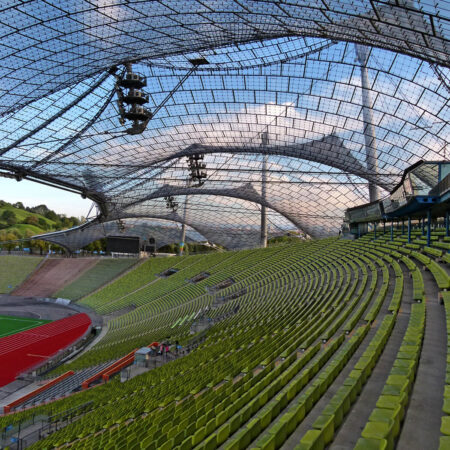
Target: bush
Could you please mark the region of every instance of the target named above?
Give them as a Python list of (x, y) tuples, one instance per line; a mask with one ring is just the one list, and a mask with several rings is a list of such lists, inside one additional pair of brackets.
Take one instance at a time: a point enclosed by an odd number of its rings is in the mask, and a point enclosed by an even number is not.
[(1, 218), (4, 221), (10, 226), (15, 225), (17, 222), (17, 218), (14, 212), (10, 210), (5, 210), (2, 214)]

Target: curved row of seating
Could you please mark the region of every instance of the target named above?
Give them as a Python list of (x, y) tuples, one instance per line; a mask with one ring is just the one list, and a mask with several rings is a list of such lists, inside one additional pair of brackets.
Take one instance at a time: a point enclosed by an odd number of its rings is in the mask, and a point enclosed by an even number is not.
[(74, 281), (57, 292), (54, 296), (71, 300), (76, 301), (91, 293), (115, 278), (138, 262), (136, 259), (120, 258), (118, 259), (102, 259), (97, 262), (97, 264)]
[(80, 304), (86, 305), (96, 310), (100, 309), (103, 305), (113, 303), (119, 299), (155, 280), (156, 275), (170, 267), (175, 263), (171, 258), (150, 258), (133, 270), (127, 273), (99, 291), (81, 300)]
[[(183, 268), (176, 274), (164, 279), (159, 279), (156, 284), (170, 284), (173, 277), (183, 277), (184, 289), (176, 289), (169, 294), (115, 319), (110, 322), (108, 333), (94, 348), (75, 362), (70, 368), (77, 369), (106, 360), (113, 358), (118, 351), (125, 353), (136, 347), (143, 346), (152, 341), (158, 341), (170, 336), (182, 341), (188, 338), (191, 324), (194, 316), (198, 311), (214, 302), (214, 296), (205, 292), (205, 282), (213, 285), (233, 275), (246, 272), (248, 276), (246, 284), (236, 284), (235, 289), (243, 285), (247, 286), (252, 281), (249, 275), (263, 271), (279, 276), (275, 265), (277, 261), (281, 261), (281, 268), (288, 272), (294, 271), (291, 265), (296, 259), (301, 258), (301, 253), (293, 252), (288, 248), (280, 248), (261, 250), (253, 250), (245, 251), (243, 256), (239, 257), (239, 252), (232, 252), (228, 257), (222, 258), (224, 262), (209, 269), (212, 274), (217, 267), (217, 274), (213, 274), (207, 279), (201, 282), (196, 286), (186, 281)], [(187, 319), (173, 329), (171, 325), (181, 320)], [(184, 259), (202, 259), (206, 256), (197, 256)], [(258, 258), (249, 257), (255, 254), (259, 254)], [(203, 269), (196, 264), (198, 270)], [(264, 254), (268, 255), (265, 259)]]
[[(425, 264), (439, 286), (438, 276), (449, 272), (442, 255), (425, 263), (422, 255), (431, 255), (422, 248), (408, 248), (403, 236), (397, 236), (392, 242), (388, 237), (369, 235), (354, 242), (330, 239), (274, 249), (246, 251), (240, 265), (240, 274), (233, 270), (239, 259), (234, 252), (211, 270), (211, 276), (203, 281), (203, 292), (191, 290), (184, 276), (205, 266), (200, 262), (189, 262), (189, 258), (173, 260), (184, 264), (175, 275), (159, 279), (154, 285), (161, 283), (151, 300), (116, 321), (104, 339), (80, 361), (80, 367), (125, 354), (131, 349), (168, 335), (183, 342), (188, 341), (190, 324), (197, 311), (215, 300), (215, 292), (205, 293), (205, 288), (232, 277), (234, 283), (220, 291), (219, 295), (229, 295), (246, 287), (245, 294), (225, 302), (211, 313), (211, 318), (221, 317), (239, 305), (239, 310), (209, 329), (202, 344), (189, 354), (123, 383), (116, 380), (30, 411), (24, 411), (8, 418), (16, 423), (32, 414), (51, 414), (91, 401), (88, 411), (76, 421), (35, 444), (30, 448), (50, 448), (68, 445), (73, 449), (122, 448), (151, 449), (238, 449), (247, 448), (274, 449), (297, 444), (300, 449), (321, 448), (332, 443), (340, 429), (345, 425), (351, 409), (360, 406), (361, 393), (372, 380), (371, 375), (394, 335), (402, 341), (375, 402), (364, 406), (372, 409), (357, 444), (358, 448), (391, 448), (398, 438), (407, 409), (420, 359), (427, 305), (421, 268)], [(412, 305), (407, 329), (398, 328), (398, 315), (405, 302)], [(442, 429), (445, 434), (447, 419), (444, 415)], [(7, 423), (8, 417), (1, 417), (0, 426)], [(413, 296), (405, 298), (404, 292), (414, 292)], [(430, 270), (435, 262), (440, 270)], [(445, 242), (440, 235), (434, 242)]]
[(443, 405), (442, 410), (443, 414), (441, 420), (441, 433), (444, 435), (440, 438), (442, 449), (450, 448), (450, 291), (445, 291), (441, 293), (445, 309), (447, 338), (447, 349), (446, 372)]
[[(351, 264), (346, 264), (342, 267), (348, 268), (342, 270), (342, 274), (346, 273), (345, 280), (342, 279), (345, 277), (340, 277), (340, 281), (345, 286), (343, 292), (331, 299), (325, 294), (326, 290), (326, 281), (325, 286), (317, 280), (325, 281), (326, 277), (322, 274), (322, 277), (318, 277), (308, 276), (308, 281), (307, 285), (298, 283), (298, 286), (302, 286), (306, 292), (310, 292), (312, 296), (319, 291), (323, 293), (321, 301), (326, 303), (325, 304), (313, 302), (309, 306), (309, 302), (305, 302), (305, 309), (315, 310), (320, 305), (322, 306), (320, 316), (325, 318), (324, 323), (327, 319), (331, 319), (329, 323), (332, 324), (341, 317), (341, 314), (345, 308), (347, 302), (342, 302), (346, 292), (348, 291), (349, 287), (356, 286), (360, 283), (359, 276), (353, 277), (352, 271), (349, 268)], [(298, 327), (294, 325), (292, 331), (293, 335), (291, 341), (287, 336), (280, 332), (280, 338), (287, 342), (278, 350), (285, 350), (288, 352), (292, 350), (292, 348), (301, 348), (302, 345), (306, 340), (303, 334), (298, 335)], [(308, 335), (316, 333), (315, 334), (319, 340), (323, 332), (323, 327), (319, 326), (311, 327), (309, 322), (309, 326), (305, 324), (303, 328)], [(242, 333), (237, 333), (246, 325), (240, 319), (236, 327), (231, 327), (236, 330), (237, 335)], [(269, 308), (267, 302), (263, 302), (266, 304), (262, 304), (261, 313), (263, 313), (263, 317), (266, 317), (266, 312)], [(308, 270), (315, 262), (312, 257), (310, 261), (304, 261), (304, 268), (308, 266)], [(341, 305), (341, 309), (336, 308), (336, 310), (326, 306), (327, 302), (331, 307), (334, 299), (337, 305)], [(279, 302), (274, 302), (272, 306), (273, 310), (277, 310), (280, 306)], [(265, 355), (265, 353), (258, 352), (258, 356), (262, 359)], [(219, 370), (219, 377), (223, 377), (223, 370)], [(295, 295), (295, 291), (291, 289), (286, 291)], [(217, 328), (216, 332), (220, 334), (221, 325)], [(227, 325), (226, 334), (228, 337), (230, 331)], [(275, 345), (270, 349), (272, 352), (278, 347)], [(255, 313), (254, 308), (251, 314), (254, 318)], [(304, 273), (310, 275), (310, 273), (304, 269)], [(268, 324), (272, 325), (272, 320), (268, 320)], [(337, 265), (335, 266), (341, 268), (343, 264)], [(273, 294), (276, 294), (277, 290), (273, 290)], [(258, 299), (255, 299), (255, 303), (258, 304)], [(265, 357), (263, 362), (268, 362)], [(258, 328), (264, 329), (260, 325)], [(224, 335), (223, 340), (227, 339)], [(288, 316), (283, 317), (286, 320)], [(274, 299), (278, 296), (274, 295)], [(254, 326), (250, 329), (254, 330)], [(214, 381), (220, 382), (218, 379)], [(326, 259), (325, 254), (323, 259)], [(336, 273), (339, 271), (336, 268)], [(232, 323), (233, 319), (229, 321)], [(270, 355), (269, 351), (267, 353)]]

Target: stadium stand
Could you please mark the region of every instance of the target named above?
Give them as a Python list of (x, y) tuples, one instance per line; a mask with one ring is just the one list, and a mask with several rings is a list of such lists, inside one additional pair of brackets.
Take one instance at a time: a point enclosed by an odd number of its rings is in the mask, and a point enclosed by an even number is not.
[(98, 289), (115, 278), (138, 262), (136, 259), (131, 259), (125, 258), (123, 259), (102, 259), (94, 266), (85, 272), (76, 280), (54, 294), (55, 296), (76, 301)]
[[(156, 279), (157, 274), (173, 265), (173, 261), (169, 258), (157, 258), (148, 260), (132, 271), (126, 274), (118, 280), (114, 281), (103, 289), (81, 300), (80, 304), (86, 305), (100, 312), (103, 305), (110, 304), (114, 305), (119, 300), (132, 292), (137, 290)], [(107, 308), (111, 310), (122, 308), (120, 306)]]
[[(51, 379), (48, 383), (47, 388), (42, 390), (38, 389), (32, 392), (18, 404), (9, 405), (11, 409), (24, 408), (37, 405), (63, 397), (81, 388), (83, 381), (90, 378), (95, 373), (101, 371), (110, 364), (109, 362), (76, 372), (70, 371), (66, 372), (58, 377)], [(65, 374), (72, 374), (69, 376), (65, 376)]]
[[(437, 299), (428, 297), (430, 279), (437, 289), (446, 289), (449, 271), (441, 255), (431, 255), (423, 244), (411, 250), (399, 231), (392, 242), (387, 235), (370, 233), (355, 241), (328, 239), (272, 248), (168, 259), (154, 267), (144, 263), (95, 294), (99, 307), (107, 309), (107, 292), (123, 278), (129, 283), (111, 302), (147, 290), (139, 308), (112, 320), (107, 335), (83, 356), (53, 372), (78, 371), (61, 383), (59, 393), (42, 391), (34, 402), (46, 404), (0, 418), (0, 426), (19, 423), (36, 414), (52, 416), (86, 405), (79, 419), (33, 444), (30, 448), (51, 448), (70, 443), (71, 448), (230, 449), (323, 448), (334, 443), (359, 448), (391, 448), (404, 437), (401, 433), (403, 424), (408, 424), (408, 406), (415, 403), (415, 379), (422, 363), (421, 354), (426, 328), (427, 308), (438, 306)], [(199, 311), (206, 311), (214, 325), (208, 329), (198, 347), (176, 359), (123, 383), (113, 380), (58, 400), (54, 400), (102, 378), (110, 367), (119, 366), (133, 349), (167, 337), (186, 345), (191, 338), (190, 327)], [(448, 409), (444, 400), (441, 442), (446, 443)], [(188, 280), (207, 269), (211, 276), (193, 285)], [(175, 266), (179, 271), (167, 278), (157, 278), (157, 273)], [(213, 288), (229, 278), (234, 282), (218, 292)], [(448, 315), (448, 290), (440, 291)], [(443, 236), (436, 231), (434, 243), (445, 243)], [(435, 388), (446, 400), (443, 385)], [(432, 409), (433, 420), (440, 417), (440, 412)], [(352, 410), (364, 412), (355, 419)], [(355, 434), (355, 420), (362, 431)], [(245, 288), (244, 295), (232, 296)], [(439, 436), (434, 429), (436, 447)]]
[[(32, 181), (93, 203), (82, 220), (56, 214), (43, 204), (32, 207), (0, 201), (0, 247), (10, 253), (52, 249), (36, 268), (17, 268), (18, 275), (7, 273), (2, 289), (20, 297), (7, 296), (2, 314), (38, 303), (34, 317), (88, 311), (96, 327), (76, 350), (70, 343), (91, 327), (87, 314), (80, 314), (0, 339), (0, 384), (54, 355), (45, 365), (0, 390), (0, 448), (111, 450), (345, 450), (450, 450), (450, 164), (449, 160), (450, 86), (450, 0), (241, 0), (7, 1), (0, 9), (0, 66), (3, 92), (0, 98), (0, 185), (27, 180), (6, 193), (16, 195)], [(71, 256), (105, 252), (143, 258), (161, 253), (129, 268)], [(78, 209), (68, 201), (64, 206), (70, 216)], [(65, 297), (68, 301), (21, 297)], [(32, 197), (45, 199), (36, 189)]]
[(46, 395), (47, 396), (51, 388), (74, 374), (74, 371), (69, 371), (47, 382), (43, 385), (25, 395), (10, 403), (3, 408), (3, 413), (9, 413), (14, 408), (20, 405), (25, 405), (31, 398), (35, 399), (42, 393), (45, 391)]
[(15, 289), (33, 272), (42, 260), (41, 257), (22, 256), (10, 255), (0, 255), (0, 293), (8, 293)]
[(2, 368), (0, 372), (0, 385), (3, 386), (11, 382), (20, 374), (44, 362), (60, 350), (65, 348), (83, 336), (89, 329), (91, 321), (88, 315), (83, 313), (42, 325), (33, 329), (5, 337), (0, 340), (0, 364)]
[(95, 265), (99, 259), (91, 258), (65, 259), (61, 258), (56, 258), (52, 259), (48, 258), (44, 262), (25, 282), (12, 292), (12, 295), (25, 297), (29, 296), (40, 297), (51, 297), (57, 291)]

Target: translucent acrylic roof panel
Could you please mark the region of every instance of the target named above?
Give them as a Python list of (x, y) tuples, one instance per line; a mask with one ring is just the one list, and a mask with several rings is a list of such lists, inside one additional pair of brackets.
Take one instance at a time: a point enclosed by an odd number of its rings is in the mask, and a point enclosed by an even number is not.
[[(164, 196), (189, 197), (189, 210), (213, 197), (208, 216), (202, 216), (198, 223), (214, 223), (218, 234), (222, 219), (245, 209), (241, 202), (266, 205), (280, 224), (287, 221), (314, 238), (337, 233), (346, 208), (369, 201), (369, 186), (377, 186), (381, 196), (395, 187), (405, 169), (419, 160), (439, 160), (448, 158), (450, 129), (449, 1), (282, 1), (166, 1), (88, 2), (67, 0), (53, 4), (36, 0), (0, 10), (0, 23), (5, 24), (0, 65), (3, 75), (0, 86), (4, 91), (0, 101), (0, 174), (49, 182), (86, 195), (99, 205), (103, 222), (123, 217), (161, 217), (158, 207), (165, 205)], [(147, 78), (148, 108), (156, 113), (142, 134), (130, 135), (119, 121), (115, 75), (122, 76), (126, 61)], [(203, 154), (207, 177), (201, 188), (190, 183), (187, 156)], [(246, 226), (257, 227), (256, 219), (249, 225), (241, 216), (241, 233)], [(195, 59), (203, 61), (188, 78)]]
[[(63, 231), (36, 236), (36, 238), (61, 245), (71, 251), (80, 249), (92, 242), (110, 236), (137, 236), (147, 242), (150, 237), (154, 238), (158, 248), (170, 243), (179, 242), (181, 231), (181, 225), (170, 221), (151, 219), (123, 219), (120, 224), (117, 220), (103, 223), (96, 223), (89, 226), (83, 226)], [(186, 242), (196, 242), (205, 241), (206, 239), (196, 231), (187, 226), (186, 235)]]
[[(61, 245), (71, 251), (79, 249), (96, 240), (110, 236), (138, 236), (145, 240), (154, 236), (158, 248), (170, 243), (177, 243), (181, 242), (182, 223), (186, 223), (186, 242), (209, 242), (221, 245), (229, 249), (240, 249), (258, 246), (260, 239), (259, 223), (260, 219), (260, 206), (251, 202), (239, 200), (231, 202), (221, 196), (207, 196), (191, 197), (181, 196), (176, 198), (180, 206), (177, 212), (167, 208), (164, 201), (160, 199), (148, 201), (139, 208), (125, 212), (120, 221), (116, 220), (103, 223), (93, 222), (68, 230), (50, 233), (34, 237)], [(267, 213), (268, 219), (268, 236), (272, 237), (285, 234), (290, 231), (296, 231), (296, 227), (284, 217), (269, 209)], [(147, 216), (151, 210), (151, 217)], [(216, 215), (219, 210), (221, 215)], [(132, 217), (127, 219), (128, 214)]]
[(238, 45), (280, 37), (295, 36), (309, 36), (358, 42), (381, 47), (415, 56), (420, 55), (428, 61), (448, 66), (450, 25), (447, 1), (412, 0), (325, 0), (247, 1), (243, 3), (237, 0), (202, 1), (198, 0), (123, 1), (119, 0), (94, 1), (82, 0), (63, 0), (56, 2), (46, 2), (42, 0), (33, 0), (25, 2), (6, 2), (0, 11), (0, 21), (2, 32), (0, 62), (3, 69), (2, 79), (8, 87), (2, 98), (1, 111), (6, 112), (32, 100), (49, 94), (126, 60), (156, 59), (168, 56), (209, 50), (233, 44)]

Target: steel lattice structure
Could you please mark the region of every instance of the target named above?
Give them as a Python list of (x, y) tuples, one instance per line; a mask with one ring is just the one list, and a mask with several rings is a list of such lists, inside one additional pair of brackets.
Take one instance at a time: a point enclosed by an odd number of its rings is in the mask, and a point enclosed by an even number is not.
[[(101, 222), (125, 218), (158, 218), (188, 224), (210, 240), (232, 248), (258, 245), (260, 204), (269, 209), (269, 236), (295, 227), (315, 238), (337, 233), (346, 208), (369, 201), (369, 190), (382, 194), (396, 186), (404, 169), (419, 160), (446, 160), (449, 154), (450, 32), (449, 0), (302, 0), (220, 1), (178, 0), (32, 1), (10, 2), (0, 10), (1, 29), (0, 172), (5, 176), (40, 180), (80, 193), (97, 202)], [(118, 121), (116, 78), (127, 62), (146, 77), (150, 111), (157, 111), (142, 134), (130, 135)], [(189, 182), (188, 156), (203, 154), (208, 176), (200, 187)], [(167, 210), (164, 197), (175, 197), (180, 207), (178, 211)], [(193, 70), (193, 60), (205, 61)]]
[[(83, 247), (94, 241), (105, 237), (126, 235), (138, 236), (144, 241), (148, 242), (148, 237), (154, 237), (158, 249), (179, 240), (180, 232), (180, 224), (175, 222), (157, 219), (124, 219), (119, 224), (116, 220), (104, 223), (97, 223), (87, 227), (82, 226), (68, 230), (43, 235), (43, 238), (48, 241), (59, 245), (71, 252)], [(192, 242), (207, 241), (207, 239), (189, 226), (186, 235), (186, 242)]]

